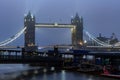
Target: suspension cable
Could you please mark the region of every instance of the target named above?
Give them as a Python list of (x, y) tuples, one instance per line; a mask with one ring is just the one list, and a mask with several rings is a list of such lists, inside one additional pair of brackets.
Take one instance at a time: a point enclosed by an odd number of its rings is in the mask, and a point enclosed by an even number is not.
[(100, 45), (105, 46), (113, 46), (109, 44), (99, 40), (99, 39), (96, 38), (87, 31), (84, 29), (85, 34), (89, 36), (88, 37), (92, 39), (94, 41)]
[(13, 36), (9, 38), (8, 39), (1, 42), (0, 41), (0, 46), (4, 46), (12, 42), (22, 35), (26, 29), (26, 28), (25, 26), (22, 30)]

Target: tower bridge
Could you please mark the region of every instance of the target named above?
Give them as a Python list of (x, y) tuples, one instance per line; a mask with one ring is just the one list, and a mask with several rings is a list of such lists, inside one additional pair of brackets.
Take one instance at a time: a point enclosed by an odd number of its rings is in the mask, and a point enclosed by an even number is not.
[(37, 23), (35, 22), (35, 18), (29, 11), (28, 15), (25, 16), (24, 21), (24, 27), (26, 27), (25, 34), (25, 40), (24, 38), (25, 42), (25, 45), (24, 43), (25, 49), (25, 50), (29, 50), (27, 51), (32, 50), (34, 50), (32, 51), (36, 50), (37, 46), (36, 48), (35, 41), (35, 28), (71, 28), (72, 38), (72, 45), (79, 46), (77, 45), (83, 44), (83, 19), (78, 16), (78, 14), (76, 14), (75, 18), (71, 19), (71, 24), (65, 24), (51, 23)]
[[(10, 43), (17, 39), (20, 35), (24, 33), (24, 46), (26, 51), (32, 50), (33, 51), (37, 50), (37, 47), (35, 41), (35, 29), (38, 28), (70, 28), (71, 32), (71, 46), (82, 46), (80, 45), (88, 46), (90, 48), (107, 48), (109, 49), (114, 47), (115, 49), (117, 44), (117, 46), (120, 46), (119, 42), (114, 45), (115, 44), (111, 45), (108, 43), (101, 41), (92, 35), (86, 30), (85, 31), (85, 27), (83, 30), (83, 18), (78, 16), (78, 14), (74, 15), (76, 16), (71, 19), (71, 23), (70, 24), (66, 24), (62, 23), (63, 24), (57, 23), (40, 23), (36, 22), (35, 17), (36, 16), (34, 16), (29, 12), (24, 18), (24, 28), (19, 32), (7, 39), (1, 42), (0, 43), (1, 48), (3, 46), (5, 46)], [(85, 44), (89, 42), (89, 40), (91, 41), (92, 45), (89, 46)], [(89, 39), (87, 41), (85, 38), (85, 37)], [(9, 47), (10, 49), (10, 46)]]

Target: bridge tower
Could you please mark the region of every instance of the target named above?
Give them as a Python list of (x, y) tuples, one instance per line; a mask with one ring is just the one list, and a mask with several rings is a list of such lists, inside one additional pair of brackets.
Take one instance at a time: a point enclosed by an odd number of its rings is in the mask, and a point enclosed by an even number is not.
[(25, 34), (24, 38), (25, 42), (24, 43), (25, 51), (36, 51), (37, 50), (37, 46), (35, 46), (35, 16), (34, 16), (29, 12), (24, 18), (24, 27), (26, 27), (26, 29), (24, 34)]
[(72, 45), (79, 46), (83, 45), (83, 18), (81, 16), (80, 18), (77, 12), (75, 17), (71, 19), (71, 24), (76, 26), (75, 27), (74, 29), (73, 27), (72, 36)]

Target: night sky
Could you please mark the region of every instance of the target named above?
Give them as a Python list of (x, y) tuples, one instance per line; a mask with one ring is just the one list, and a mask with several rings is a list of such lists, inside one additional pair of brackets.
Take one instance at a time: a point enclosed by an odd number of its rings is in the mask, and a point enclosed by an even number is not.
[[(102, 33), (103, 36), (110, 37), (113, 32), (115, 33), (119, 40), (120, 40), (120, 0), (0, 0), (0, 42), (12, 36), (18, 32), (23, 28), (24, 24), (24, 15), (28, 13), (28, 11), (31, 11), (36, 17), (36, 22), (45, 23), (56, 23), (54, 22), (61, 23), (70, 23), (71, 17), (74, 16), (75, 16), (76, 12), (80, 15), (78, 16), (83, 16), (84, 22), (84, 28), (93, 35), (97, 37), (99, 33)], [(71, 34), (70, 29), (44, 29), (38, 28), (40, 29), (36, 29), (36, 44), (41, 45), (64, 44), (70, 44), (71, 42)], [(22, 36), (12, 43), (9, 45), (23, 45), (24, 43), (24, 35), (22, 35)]]

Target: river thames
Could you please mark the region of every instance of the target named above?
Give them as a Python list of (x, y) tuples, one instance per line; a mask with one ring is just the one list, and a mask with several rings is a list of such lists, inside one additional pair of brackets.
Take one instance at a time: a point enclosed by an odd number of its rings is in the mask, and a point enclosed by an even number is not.
[(35, 67), (29, 67), (28, 65), (24, 64), (25, 65), (21, 64), (1, 64), (0, 67), (0, 80), (120, 80), (118, 79), (108, 78), (100, 76), (88, 74), (86, 74), (74, 71), (68, 71), (62, 70), (56, 71), (56, 70), (51, 68), (50, 70), (49, 68), (49, 70), (45, 68)]

